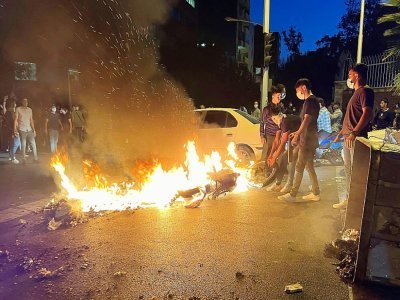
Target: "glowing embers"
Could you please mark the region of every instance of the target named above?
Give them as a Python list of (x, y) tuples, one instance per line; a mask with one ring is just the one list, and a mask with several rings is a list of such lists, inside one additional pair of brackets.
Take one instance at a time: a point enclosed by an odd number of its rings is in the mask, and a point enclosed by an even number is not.
[[(202, 158), (198, 155), (194, 142), (188, 142), (186, 146), (186, 159), (183, 165), (166, 171), (159, 162), (138, 164), (138, 169), (134, 169), (135, 173), (140, 174), (140, 182), (129, 182), (109, 183), (99, 166), (88, 160), (83, 161), (83, 170), (85, 181), (85, 188), (79, 189), (66, 174), (67, 155), (59, 154), (53, 157), (51, 164), (60, 176), (62, 188), (65, 190), (67, 199), (72, 199), (80, 201), (83, 212), (91, 211), (120, 210), (150, 207), (156, 207), (163, 208), (168, 207), (173, 203), (181, 203), (189, 207), (198, 206), (208, 193), (213, 197), (225, 192), (242, 192), (248, 189), (247, 175), (248, 169), (244, 167), (238, 167), (241, 163), (235, 151), (235, 146), (232, 142), (228, 148), (227, 160), (222, 161), (220, 153), (214, 151), (210, 155), (206, 155)], [(192, 194), (183, 191), (197, 191)]]

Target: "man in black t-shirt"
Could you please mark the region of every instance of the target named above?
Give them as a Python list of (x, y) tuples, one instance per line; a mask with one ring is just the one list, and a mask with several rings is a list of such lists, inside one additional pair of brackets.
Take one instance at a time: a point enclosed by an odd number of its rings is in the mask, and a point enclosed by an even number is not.
[(278, 197), (279, 199), (292, 202), (296, 202), (296, 196), (303, 178), (304, 169), (306, 168), (312, 183), (312, 192), (308, 195), (301, 197), (306, 201), (320, 201), (320, 194), (317, 176), (313, 164), (313, 159), (315, 151), (318, 146), (317, 125), (317, 121), (320, 107), (319, 105), (318, 98), (311, 93), (311, 84), (309, 80), (305, 78), (297, 80), (295, 87), (296, 94), (299, 99), (304, 101), (302, 111), (300, 116), (302, 120), (300, 128), (289, 136), (292, 138), (291, 145), (296, 146), (295, 151), (297, 154), (297, 158), (294, 182), (291, 192)]
[(372, 123), (374, 129), (380, 130), (381, 129), (385, 129), (389, 127), (392, 127), (395, 114), (389, 109), (388, 104), (389, 102), (387, 98), (383, 98), (380, 102), (380, 108), (376, 115), (375, 116)]
[(50, 111), (50, 112), (46, 118), (45, 125), (45, 131), (46, 135), (49, 135), (51, 153), (55, 153), (57, 151), (57, 147), (59, 135), (59, 129), (63, 130), (63, 126), (61, 122), (60, 117), (55, 106), (53, 105)]
[(348, 104), (341, 131), (338, 134), (334, 142), (337, 142), (344, 135), (343, 153), (346, 181), (346, 189), (347, 195), (345, 199), (339, 203), (333, 205), (334, 208), (346, 208), (350, 189), (351, 176), (354, 151), (354, 144), (357, 136), (367, 137), (368, 124), (371, 120), (373, 115), (374, 97), (374, 92), (371, 88), (366, 87), (367, 71), (367, 66), (363, 64), (357, 64), (349, 69), (348, 76), (348, 87), (355, 90)]

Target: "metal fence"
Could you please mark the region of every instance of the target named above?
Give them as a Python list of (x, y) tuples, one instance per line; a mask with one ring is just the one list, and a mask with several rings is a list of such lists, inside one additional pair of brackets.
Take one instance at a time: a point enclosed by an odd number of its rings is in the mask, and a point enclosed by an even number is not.
[[(393, 87), (394, 83), (394, 79), (396, 75), (400, 72), (400, 56), (393, 56), (387, 59), (384, 59), (385, 55), (383, 54), (378, 54), (376, 55), (367, 56), (362, 58), (362, 62), (368, 66), (368, 72), (367, 77), (368, 85), (373, 88), (378, 88)], [(342, 76), (342, 80), (347, 80), (347, 76), (349, 68), (356, 62), (351, 56), (345, 59), (344, 63)]]

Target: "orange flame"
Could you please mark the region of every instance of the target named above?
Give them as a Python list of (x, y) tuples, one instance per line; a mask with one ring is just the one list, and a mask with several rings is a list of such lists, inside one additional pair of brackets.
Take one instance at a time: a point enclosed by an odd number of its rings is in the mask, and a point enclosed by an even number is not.
[[(230, 159), (223, 162), (219, 153), (214, 151), (209, 155), (205, 155), (201, 160), (198, 154), (194, 142), (190, 141), (186, 146), (187, 150), (186, 159), (183, 166), (173, 168), (165, 171), (161, 164), (155, 161), (150, 163), (143, 162), (138, 164), (135, 173), (140, 175), (140, 185), (136, 182), (109, 183), (102, 173), (100, 166), (88, 160), (83, 161), (83, 171), (87, 181), (85, 189), (79, 190), (66, 174), (65, 167), (69, 157), (64, 153), (59, 153), (52, 158), (51, 165), (57, 172), (61, 179), (61, 184), (69, 199), (80, 200), (82, 211), (121, 210), (142, 207), (157, 207), (162, 208), (170, 206), (173, 201), (184, 201), (176, 196), (181, 191), (197, 188), (205, 190), (205, 186), (211, 182), (210, 174), (228, 167), (234, 172), (241, 174), (238, 179), (236, 189), (232, 192), (242, 192), (247, 190), (247, 168), (241, 168), (236, 165), (240, 162), (235, 151), (235, 146), (232, 142), (228, 148), (228, 155)], [(192, 201), (198, 200), (200, 195), (194, 195)]]

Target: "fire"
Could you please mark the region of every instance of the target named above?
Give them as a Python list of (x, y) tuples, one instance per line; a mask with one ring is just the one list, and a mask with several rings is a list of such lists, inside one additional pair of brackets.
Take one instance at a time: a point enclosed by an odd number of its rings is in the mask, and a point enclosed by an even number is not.
[[(205, 191), (212, 182), (212, 175), (227, 168), (238, 175), (235, 188), (232, 192), (242, 192), (248, 190), (248, 168), (242, 168), (238, 166), (240, 161), (235, 151), (235, 146), (232, 142), (228, 147), (228, 159), (223, 162), (220, 154), (214, 150), (210, 155), (206, 155), (201, 159), (196, 150), (195, 144), (192, 140), (186, 144), (186, 159), (183, 165), (166, 171), (160, 163), (144, 165), (149, 168), (140, 171), (143, 181), (139, 184), (134, 182), (108, 183), (99, 166), (88, 160), (83, 162), (86, 187), (79, 190), (66, 173), (67, 155), (59, 153), (52, 158), (51, 165), (59, 175), (62, 187), (68, 199), (77, 200), (81, 203), (81, 209), (85, 212), (90, 211), (119, 210), (152, 207), (164, 208), (169, 206), (174, 202), (186, 202), (183, 198), (179, 196), (179, 192), (198, 188), (198, 191)], [(205, 197), (196, 193), (190, 201), (197, 201)]]

